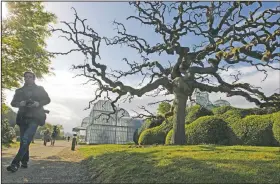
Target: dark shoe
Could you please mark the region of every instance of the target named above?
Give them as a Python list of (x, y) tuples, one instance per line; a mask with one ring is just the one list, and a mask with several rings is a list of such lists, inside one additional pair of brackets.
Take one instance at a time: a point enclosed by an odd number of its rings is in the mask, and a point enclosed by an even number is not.
[(7, 167), (7, 171), (14, 172), (16, 172), (17, 171), (19, 166), (14, 164), (11, 164), (11, 165)]
[(22, 162), (21, 165), (22, 168), (28, 168), (28, 166), (27, 162)]

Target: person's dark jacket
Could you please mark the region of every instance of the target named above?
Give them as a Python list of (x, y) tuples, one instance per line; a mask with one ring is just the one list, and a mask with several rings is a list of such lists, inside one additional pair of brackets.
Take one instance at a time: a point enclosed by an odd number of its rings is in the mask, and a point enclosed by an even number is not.
[[(29, 116), (27, 117), (33, 118), (35, 119), (38, 124), (38, 125), (42, 126), (45, 124), (46, 116), (43, 106), (49, 104), (51, 100), (50, 99), (47, 92), (46, 92), (42, 86), (38, 86), (35, 84), (31, 86), (24, 85), (23, 87), (16, 90), (12, 101), (11, 104), (12, 107), (18, 107), (19, 109), (17, 115), (17, 119), (16, 123), (19, 125), (24, 122), (23, 121), (24, 117)], [(27, 108), (29, 107), (20, 107), (20, 102), (23, 101), (27, 101), (29, 100), (35, 101), (39, 102), (39, 107)]]

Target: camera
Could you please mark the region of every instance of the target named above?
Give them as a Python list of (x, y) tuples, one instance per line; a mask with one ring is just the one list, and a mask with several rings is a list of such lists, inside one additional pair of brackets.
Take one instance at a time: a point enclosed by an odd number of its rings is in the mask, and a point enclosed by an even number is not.
[(26, 106), (30, 106), (35, 102), (31, 99), (30, 99), (26, 101)]

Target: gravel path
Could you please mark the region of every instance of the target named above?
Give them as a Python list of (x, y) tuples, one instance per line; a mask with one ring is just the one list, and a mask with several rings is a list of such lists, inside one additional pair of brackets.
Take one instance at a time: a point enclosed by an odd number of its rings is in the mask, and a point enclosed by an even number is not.
[(71, 142), (63, 141), (56, 141), (55, 146), (50, 146), (49, 142), (47, 146), (44, 146), (42, 141), (37, 141), (30, 148), (30, 157), (29, 166), (27, 169), (21, 168), (15, 173), (8, 172), (6, 168), (11, 162), (18, 150), (18, 148), (11, 148), (2, 150), (2, 156), (1, 161), (2, 167), (1, 169), (2, 183), (90, 183), (89, 175), (87, 172), (85, 166), (81, 162), (84, 158), (76, 151), (71, 151)]

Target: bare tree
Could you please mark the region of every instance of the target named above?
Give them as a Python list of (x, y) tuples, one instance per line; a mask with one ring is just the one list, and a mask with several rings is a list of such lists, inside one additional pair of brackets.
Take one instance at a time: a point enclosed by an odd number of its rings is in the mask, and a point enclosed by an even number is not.
[[(122, 23), (114, 21), (118, 35), (112, 38), (102, 37), (90, 27), (85, 25), (85, 20), (80, 19), (75, 10), (75, 19), (73, 23), (62, 22), (67, 26), (69, 30), (57, 29), (52, 31), (60, 31), (67, 40), (76, 44), (77, 48), (73, 49), (68, 52), (55, 54), (68, 54), (74, 51), (82, 52), (90, 62), (82, 65), (72, 66), (76, 69), (83, 69), (83, 75), (100, 85), (96, 92), (96, 98), (91, 103), (100, 98), (104, 92), (110, 100), (109, 91), (118, 95), (112, 102), (112, 108), (116, 109), (115, 103), (125, 96), (131, 99), (135, 96), (140, 97), (155, 90), (158, 95), (164, 90), (174, 95), (174, 101), (169, 115), (174, 115), (173, 121), (174, 134), (172, 140), (174, 144), (185, 144), (185, 114), (186, 102), (191, 96), (195, 88), (204, 91), (225, 93), (229, 96), (241, 96), (261, 107), (280, 107), (279, 92), (267, 97), (259, 88), (246, 83), (239, 82), (241, 73), (232, 76), (234, 81), (230, 83), (224, 79), (220, 72), (225, 70), (234, 65), (246, 64), (255, 67), (257, 71), (266, 74), (264, 81), (268, 74), (267, 69), (280, 70), (276, 65), (280, 59), (279, 47), (280, 23), (280, 6), (271, 9), (261, 10), (263, 2), (129, 2), (131, 6), (137, 10), (137, 16), (130, 16), (126, 19), (153, 27), (155, 33), (162, 36), (162, 42), (152, 46), (145, 39), (138, 36), (129, 34), (125, 27)], [(143, 59), (143, 62), (130, 62), (126, 59), (123, 60), (130, 66), (130, 71), (108, 71), (107, 65), (96, 62), (99, 55), (99, 49), (101, 42), (110, 45), (125, 45), (137, 50)], [(120, 79), (138, 73), (151, 80), (146, 85), (139, 87), (126, 86)], [(175, 55), (177, 59), (174, 64), (165, 67), (162, 61), (149, 61), (148, 55), (165, 53), (169, 55)], [(190, 35), (203, 37), (204, 41), (190, 48), (183, 45), (180, 40)], [(78, 30), (78, 23), (82, 25), (82, 29)], [(86, 37), (90, 42), (84, 41)], [(250, 10), (249, 15), (245, 14)], [(171, 15), (175, 15), (172, 20)]]

